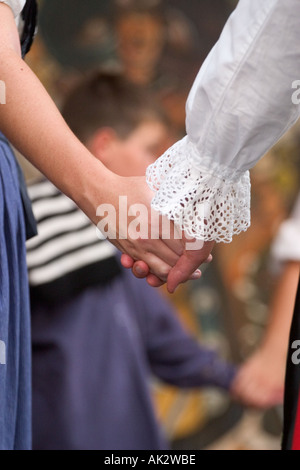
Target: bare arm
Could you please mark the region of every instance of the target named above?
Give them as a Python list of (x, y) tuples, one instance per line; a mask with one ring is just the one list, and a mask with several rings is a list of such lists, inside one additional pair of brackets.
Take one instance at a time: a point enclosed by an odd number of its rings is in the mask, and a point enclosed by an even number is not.
[[(143, 179), (122, 178), (108, 171), (81, 143), (70, 130), (50, 97), (38, 79), (22, 59), (20, 53), (19, 38), (11, 9), (6, 5), (0, 2), (0, 79), (6, 83), (6, 104), (0, 107), (0, 128), (17, 149), (61, 190), (75, 201), (94, 223), (98, 221), (96, 214), (97, 207), (103, 203), (109, 203), (118, 209), (119, 195), (127, 195), (129, 205), (135, 203), (143, 203), (146, 207), (150, 207), (151, 193)], [(150, 241), (134, 241), (126, 238), (125, 240), (111, 240), (121, 251), (128, 253), (135, 259), (143, 259), (160, 278), (166, 278), (168, 272), (179, 257), (160, 240)], [(118, 226), (118, 231), (127, 231), (127, 226), (122, 227)]]
[[(13, 16), (9, 7), (4, 4), (0, 4), (0, 19), (1, 23), (0, 40), (0, 76), (6, 85), (6, 105), (1, 105), (0, 120), (0, 128), (18, 150), (68, 195), (85, 208), (90, 217), (95, 219), (96, 214), (94, 209), (108, 191), (112, 176), (100, 162), (96, 161), (93, 157), (71, 132), (58, 111), (55, 105), (35, 75), (21, 58), (20, 52), (19, 39)], [(91, 177), (92, 172), (101, 176), (101, 184), (97, 181), (94, 189), (96, 198), (93, 202), (90, 189)]]
[(262, 344), (262, 348), (266, 349), (267, 348), (275, 354), (277, 352), (286, 356), (288, 344), (288, 340), (291, 324), (295, 301), (295, 299), (299, 277), (299, 262), (291, 262), (287, 262), (280, 277), (271, 304), (269, 323)]

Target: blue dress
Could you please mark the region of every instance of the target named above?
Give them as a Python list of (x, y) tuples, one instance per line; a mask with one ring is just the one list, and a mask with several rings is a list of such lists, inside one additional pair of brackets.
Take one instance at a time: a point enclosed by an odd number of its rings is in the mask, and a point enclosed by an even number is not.
[[(25, 240), (36, 234), (36, 227), (22, 172), (5, 137), (0, 132), (0, 450), (31, 450), (31, 349), (29, 295), (25, 248)], [(20, 38), (22, 57), (29, 51), (36, 31), (37, 13), (37, 5), (36, 0), (27, 0), (22, 12), (23, 28)]]
[(6, 139), (0, 133), (0, 339), (1, 343), (0, 370), (0, 450), (26, 450), (31, 448), (31, 353), (29, 296), (25, 249), (26, 231), (24, 215), (24, 207), (20, 190), (19, 169), (12, 151)]

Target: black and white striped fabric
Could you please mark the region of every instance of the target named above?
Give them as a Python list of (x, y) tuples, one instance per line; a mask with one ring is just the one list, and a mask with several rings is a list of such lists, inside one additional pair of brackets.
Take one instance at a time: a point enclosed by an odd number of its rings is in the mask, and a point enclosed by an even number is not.
[(117, 250), (107, 241), (99, 238), (96, 228), (71, 200), (63, 194), (49, 181), (43, 180), (29, 187), (28, 191), (32, 204), (34, 214), (38, 224), (38, 236), (27, 242), (27, 260), (30, 286), (32, 297), (51, 302), (61, 301), (79, 292), (83, 289), (93, 285), (106, 283), (121, 272), (117, 257)]

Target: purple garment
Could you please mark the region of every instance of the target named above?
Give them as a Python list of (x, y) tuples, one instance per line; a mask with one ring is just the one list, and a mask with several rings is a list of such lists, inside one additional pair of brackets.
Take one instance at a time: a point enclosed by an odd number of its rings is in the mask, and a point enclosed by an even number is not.
[(177, 319), (174, 310), (158, 292), (148, 286), (146, 282), (135, 279), (130, 272), (125, 272), (106, 286), (89, 288), (72, 300), (54, 308), (39, 304), (32, 306), (33, 364), (33, 433), (34, 449), (131, 450), (153, 450), (168, 449), (168, 444), (156, 420), (148, 381), (152, 374), (166, 382), (181, 387), (216, 386), (228, 389), (235, 374), (235, 368), (220, 360), (215, 353), (200, 346), (185, 332)]

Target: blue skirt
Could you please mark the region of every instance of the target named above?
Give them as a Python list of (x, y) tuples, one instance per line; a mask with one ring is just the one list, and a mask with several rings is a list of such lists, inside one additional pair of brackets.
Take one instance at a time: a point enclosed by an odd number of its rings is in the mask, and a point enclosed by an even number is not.
[(11, 450), (27, 450), (31, 448), (31, 351), (29, 294), (28, 285), (25, 248), (26, 232), (24, 220), (24, 210), (20, 190), (17, 163), (8, 142), (0, 134), (0, 449)]

